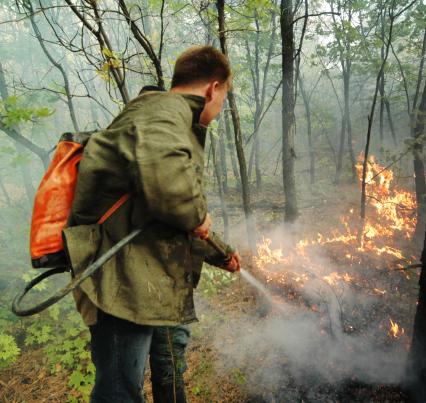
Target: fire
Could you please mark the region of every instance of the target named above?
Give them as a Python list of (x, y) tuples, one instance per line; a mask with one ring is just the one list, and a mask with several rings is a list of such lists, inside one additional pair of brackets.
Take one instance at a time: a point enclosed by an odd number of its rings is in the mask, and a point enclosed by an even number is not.
[(401, 337), (405, 332), (403, 328), (398, 325), (398, 323), (394, 322), (391, 318), (390, 321), (390, 328), (388, 333), (392, 338), (397, 339)]
[(382, 290), (377, 288), (374, 288), (373, 291), (378, 294), (382, 295), (386, 294), (386, 290)]
[[(402, 239), (409, 240), (414, 232), (416, 221), (415, 213), (416, 203), (414, 193), (399, 188), (395, 185), (393, 172), (385, 169), (371, 156), (367, 166), (366, 186), (367, 198), (367, 217), (361, 229), (357, 209), (352, 207), (340, 219), (340, 227), (314, 236), (295, 241), (294, 246), (286, 248), (273, 248), (272, 239), (264, 238), (257, 246), (257, 254), (254, 258), (254, 263), (267, 283), (281, 284), (298, 289), (303, 288), (306, 283), (314, 279), (320, 280), (332, 287), (341, 287), (347, 284), (365, 285), (370, 288), (372, 293), (379, 295), (391, 295), (385, 289), (377, 288), (359, 279), (356, 271), (356, 267), (382, 267), (391, 264), (410, 261), (411, 257), (405, 256), (397, 244)], [(391, 319), (390, 335), (394, 338), (400, 338), (405, 330)], [(357, 166), (358, 177), (361, 182), (362, 166), (360, 162)], [(343, 267), (342, 271), (329, 267), (328, 261), (333, 261), (333, 266)], [(346, 269), (355, 269), (350, 275)]]
[(336, 285), (338, 282), (343, 280), (343, 281), (348, 283), (352, 281), (354, 279), (347, 273), (346, 273), (342, 276), (337, 273), (337, 272), (333, 272), (326, 276), (321, 277), (330, 285)]

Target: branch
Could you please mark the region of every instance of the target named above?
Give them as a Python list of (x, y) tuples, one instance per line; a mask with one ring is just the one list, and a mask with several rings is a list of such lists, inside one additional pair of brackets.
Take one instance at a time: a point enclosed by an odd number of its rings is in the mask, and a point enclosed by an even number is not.
[(324, 15), (338, 15), (340, 16), (341, 14), (337, 12), (320, 12), (322, 13), (317, 13), (304, 15), (293, 20), (293, 25), (299, 21), (299, 20), (308, 18), (309, 17), (319, 16)]
[(47, 151), (41, 147), (31, 141), (22, 135), (14, 129), (7, 126), (0, 119), (0, 130), (4, 132), (5, 134), (16, 142), (20, 144), (38, 156), (42, 161), (44, 166), (47, 167), (49, 160)]

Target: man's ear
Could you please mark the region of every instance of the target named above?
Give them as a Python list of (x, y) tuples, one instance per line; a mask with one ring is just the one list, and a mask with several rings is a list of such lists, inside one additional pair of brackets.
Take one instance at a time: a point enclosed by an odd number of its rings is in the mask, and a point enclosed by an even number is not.
[(213, 98), (214, 90), (214, 82), (210, 82), (206, 90), (206, 103), (208, 103)]

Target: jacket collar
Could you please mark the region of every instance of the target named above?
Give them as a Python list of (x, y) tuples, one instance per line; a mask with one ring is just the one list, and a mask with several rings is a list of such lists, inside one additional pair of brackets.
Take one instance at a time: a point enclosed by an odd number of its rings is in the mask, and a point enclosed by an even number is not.
[(201, 112), (203, 111), (205, 104), (205, 98), (197, 95), (187, 94), (181, 94), (190, 107), (193, 114), (192, 129), (203, 148), (205, 144), (207, 131), (207, 127), (202, 125), (199, 123)]
[(193, 119), (192, 124), (199, 124), (200, 115), (204, 108), (205, 104), (205, 98), (201, 96), (189, 94), (181, 94), (182, 96), (186, 101), (190, 107), (193, 114)]

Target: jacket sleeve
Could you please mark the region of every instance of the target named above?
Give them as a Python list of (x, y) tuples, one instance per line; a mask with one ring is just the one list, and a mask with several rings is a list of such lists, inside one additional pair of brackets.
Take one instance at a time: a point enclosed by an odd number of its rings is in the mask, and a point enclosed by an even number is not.
[(144, 194), (150, 213), (156, 218), (184, 231), (191, 231), (202, 223), (207, 213), (207, 206), (203, 192), (201, 176), (197, 173), (198, 169), (192, 159), (193, 148), (187, 133), (191, 124), (183, 111), (178, 108), (173, 108), (166, 106), (135, 123), (136, 147), (135, 145), (136, 163), (138, 174), (136, 187)]
[[(197, 238), (193, 239), (194, 247), (197, 251), (197, 254), (202, 254), (205, 262), (209, 264), (217, 267), (221, 267), (226, 264), (226, 257), (220, 253), (209, 244), (203, 240)], [(236, 251), (234, 248), (227, 244), (214, 232), (210, 232), (209, 237), (215, 241), (225, 252), (228, 255)]]

